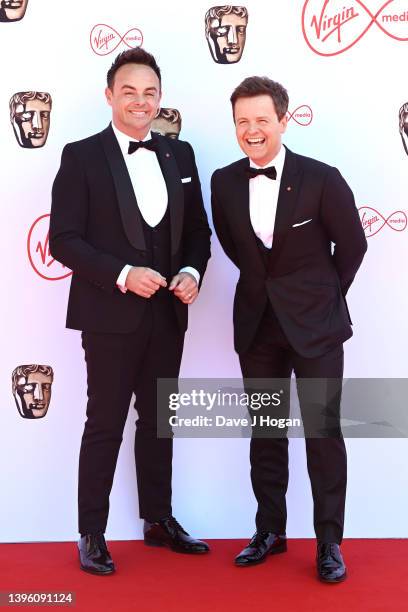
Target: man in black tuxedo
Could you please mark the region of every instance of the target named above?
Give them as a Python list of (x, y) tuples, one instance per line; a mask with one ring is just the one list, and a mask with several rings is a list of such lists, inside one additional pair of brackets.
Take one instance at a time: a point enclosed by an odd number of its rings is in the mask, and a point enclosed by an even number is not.
[[(314, 503), (314, 525), (318, 543), (317, 558), (318, 575), (324, 582), (339, 582), (347, 576), (339, 547), (343, 533), (346, 480), (346, 453), (340, 427), (340, 384), (343, 373), (343, 344), (352, 334), (345, 296), (362, 261), (367, 245), (351, 190), (336, 168), (294, 153), (280, 144), (287, 123), (288, 95), (281, 85), (265, 77), (248, 77), (236, 88), (231, 97), (237, 140), (246, 157), (214, 172), (212, 179), (212, 204), (214, 225), (223, 250), (240, 271), (234, 303), (234, 338), (244, 379), (290, 379), (292, 371), (296, 373), (300, 404), (306, 432), (306, 452)], [(250, 452), (252, 486), (258, 503), (255, 536), (234, 561), (238, 566), (249, 566), (264, 560), (267, 554), (286, 551), (286, 493), (288, 482), (288, 437), (267, 437), (258, 430), (252, 436)], [(313, 383), (325, 389), (325, 378), (334, 394), (324, 400), (326, 430), (312, 431), (310, 423), (313, 418)], [(316, 379), (311, 385), (302, 385), (302, 379)]]
[(167, 546), (178, 552), (199, 553), (208, 552), (208, 544), (189, 536), (172, 515), (171, 494), (172, 438), (157, 438), (156, 382), (158, 378), (178, 378), (189, 306), (196, 299), (210, 254), (210, 235), (193, 150), (188, 143), (167, 138), (150, 132), (151, 123), (158, 113), (161, 96), (161, 74), (154, 57), (142, 49), (131, 49), (119, 55), (108, 72), (106, 98), (112, 109), (112, 123), (102, 132), (64, 147), (60, 168), (53, 184), (50, 230), (50, 249), (54, 258), (73, 270), (67, 317), (67, 327), (81, 331), (88, 376), (87, 418), (82, 440), (79, 464), (79, 547), (81, 568), (92, 573), (108, 574), (115, 570), (104, 539), (109, 507), (109, 498), (118, 454), (131, 397), (135, 393), (138, 416), (135, 449), (140, 515), (144, 520), (144, 540), (147, 545)]

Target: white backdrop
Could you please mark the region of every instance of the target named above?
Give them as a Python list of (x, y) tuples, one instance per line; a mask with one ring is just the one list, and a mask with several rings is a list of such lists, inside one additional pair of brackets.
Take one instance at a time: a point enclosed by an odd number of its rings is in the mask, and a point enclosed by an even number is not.
[[(293, 150), (337, 166), (353, 188), (358, 207), (370, 206), (386, 219), (396, 211), (400, 220), (407, 211), (407, 159), (398, 130), (398, 110), (408, 99), (408, 88), (404, 75), (407, 59), (408, 22), (400, 18), (407, 6), (396, 0), (374, 19), (384, 0), (333, 0), (326, 5), (325, 14), (333, 17), (347, 7), (349, 19), (324, 42), (323, 29), (318, 41), (313, 16), (320, 17), (324, 0), (246, 0), (249, 16), (246, 45), (241, 61), (232, 65), (219, 65), (212, 60), (204, 34), (204, 16), (211, 2), (178, 0), (168, 3), (140, 3), (124, 0), (116, 6), (109, 0), (79, 3), (49, 0), (29, 0), (25, 17), (16, 23), (0, 23), (2, 70), (0, 105), (0, 138), (2, 226), (2, 298), (0, 302), (2, 341), (0, 380), (0, 458), (1, 468), (0, 541), (72, 540), (77, 538), (76, 495), (77, 460), (86, 404), (85, 371), (79, 333), (64, 329), (69, 278), (50, 282), (34, 271), (27, 254), (27, 237), (35, 220), (49, 212), (51, 186), (64, 144), (102, 130), (111, 118), (103, 94), (106, 72), (116, 54), (127, 47), (118, 37), (118, 49), (104, 56), (95, 54), (90, 45), (90, 32), (97, 23), (106, 24), (122, 35), (132, 28), (141, 29), (144, 47), (155, 55), (163, 73), (163, 106), (179, 108), (183, 117), (182, 137), (194, 146), (209, 216), (209, 181), (212, 171), (242, 156), (235, 141), (229, 98), (232, 90), (246, 75), (267, 75), (287, 86), (291, 113), (306, 104), (314, 111), (311, 123), (304, 127), (291, 118), (284, 142)], [(396, 231), (388, 224), (369, 238), (369, 250), (348, 298), (356, 335), (346, 344), (346, 377), (407, 377), (408, 299), (406, 267), (408, 231)], [(175, 440), (174, 477), (174, 511), (179, 520), (193, 533), (208, 538), (249, 536), (254, 528), (255, 505), (249, 479), (248, 440), (193, 440)], [(348, 440), (349, 476), (345, 537), (408, 537), (407, 439), (391, 440)], [(213, 236), (213, 254), (198, 302), (191, 309), (181, 375), (187, 377), (240, 377), (238, 362), (232, 346), (232, 300), (237, 274)], [(107, 536), (112, 539), (140, 538), (133, 454), (134, 411), (131, 407), (115, 478)], [(10, 124), (8, 102), (13, 93), (32, 90), (49, 92), (54, 100), (47, 144), (38, 150), (19, 147)], [(11, 391), (11, 373), (17, 365), (33, 363), (53, 365), (55, 376), (50, 407), (45, 419), (31, 420), (20, 418)], [(288, 498), (288, 537), (312, 537), (312, 505), (302, 440), (290, 440), (291, 474)], [(40, 271), (57, 269), (40, 263), (35, 248), (30, 251)], [(382, 225), (381, 219), (373, 222), (372, 233)]]

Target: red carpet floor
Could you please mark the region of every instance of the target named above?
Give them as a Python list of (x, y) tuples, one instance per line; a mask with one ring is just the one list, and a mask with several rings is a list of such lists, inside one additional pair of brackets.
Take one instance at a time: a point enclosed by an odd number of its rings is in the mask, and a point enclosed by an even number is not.
[(266, 611), (326, 612), (408, 611), (408, 540), (346, 540), (341, 547), (348, 567), (349, 578), (345, 583), (334, 585), (320, 584), (315, 577), (314, 561), (315, 545), (313, 540), (289, 540), (287, 553), (268, 558), (264, 564), (250, 568), (237, 568), (232, 565), (232, 560), (246, 542), (240, 540), (212, 540), (210, 554), (196, 557), (173, 553), (166, 549), (148, 548), (139, 541), (109, 543), (109, 547), (117, 567), (116, 574), (105, 577), (89, 575), (78, 569), (74, 543), (32, 544), (0, 544), (0, 591), (59, 592), (74, 591), (76, 595), (76, 606), (54, 606), (47, 609), (60, 609), (93, 612), (131, 612), (195, 612)]

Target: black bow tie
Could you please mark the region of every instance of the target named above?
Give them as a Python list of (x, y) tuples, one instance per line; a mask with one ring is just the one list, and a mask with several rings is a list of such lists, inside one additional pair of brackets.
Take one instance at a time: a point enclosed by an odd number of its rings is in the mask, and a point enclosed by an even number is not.
[(263, 175), (267, 177), (272, 180), (276, 180), (277, 178), (277, 174), (276, 169), (273, 165), (272, 167), (262, 168), (257, 169), (252, 167), (250, 167), (246, 168), (246, 173), (249, 178), (250, 179), (260, 175)]
[(157, 147), (156, 142), (152, 139), (145, 141), (130, 141), (129, 143), (128, 154), (132, 154), (136, 151), (141, 148), (143, 148), (147, 149), (151, 151), (157, 152)]

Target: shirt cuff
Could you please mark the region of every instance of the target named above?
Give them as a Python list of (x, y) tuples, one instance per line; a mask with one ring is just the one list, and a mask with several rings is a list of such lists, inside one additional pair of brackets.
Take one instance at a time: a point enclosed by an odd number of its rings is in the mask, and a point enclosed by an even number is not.
[(200, 282), (200, 275), (198, 271), (194, 268), (189, 266), (187, 266), (180, 269), (179, 273), (185, 272), (191, 274), (195, 279), (197, 283), (198, 286)]
[(116, 282), (117, 287), (119, 288), (122, 293), (126, 293), (127, 292), (126, 283), (127, 276), (132, 267), (131, 265), (126, 265), (122, 270)]

